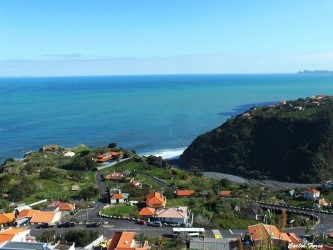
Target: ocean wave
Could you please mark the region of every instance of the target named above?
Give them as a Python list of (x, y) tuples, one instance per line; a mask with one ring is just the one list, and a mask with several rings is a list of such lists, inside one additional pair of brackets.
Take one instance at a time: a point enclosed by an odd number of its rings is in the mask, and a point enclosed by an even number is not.
[(186, 148), (178, 148), (174, 149), (163, 149), (151, 152), (144, 153), (141, 155), (146, 156), (152, 155), (156, 156), (160, 156), (164, 159), (178, 159), (182, 153), (183, 153)]

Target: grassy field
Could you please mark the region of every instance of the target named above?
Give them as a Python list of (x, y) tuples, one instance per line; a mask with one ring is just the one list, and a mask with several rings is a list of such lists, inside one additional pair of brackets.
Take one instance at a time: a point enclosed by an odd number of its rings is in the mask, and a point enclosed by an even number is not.
[(121, 204), (116, 204), (118, 205), (112, 205), (108, 208), (103, 209), (102, 212), (103, 215), (115, 216), (126, 217), (133, 217), (137, 218), (138, 217), (138, 213), (137, 208), (136, 206), (125, 205)]

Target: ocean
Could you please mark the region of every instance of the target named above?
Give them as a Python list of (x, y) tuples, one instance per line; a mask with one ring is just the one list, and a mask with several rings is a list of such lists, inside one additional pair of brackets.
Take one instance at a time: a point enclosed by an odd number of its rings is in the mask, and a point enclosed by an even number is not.
[(165, 158), (170, 158), (181, 154), (186, 147), (200, 134), (209, 131), (222, 124), (225, 120), (242, 112), (254, 106), (276, 103), (282, 100), (290, 100), (320, 94), (333, 95), (333, 75), (268, 74), (266, 75), (174, 75), (75, 77), (23, 78), (0, 78), (0, 163), (9, 157), (22, 158), (26, 152), (37, 150), (42, 146), (48, 144), (57, 144), (67, 147), (72, 147), (82, 144), (92, 147), (101, 146), (106, 146), (110, 143), (117, 143), (118, 147), (134, 150), (141, 155), (160, 155)]

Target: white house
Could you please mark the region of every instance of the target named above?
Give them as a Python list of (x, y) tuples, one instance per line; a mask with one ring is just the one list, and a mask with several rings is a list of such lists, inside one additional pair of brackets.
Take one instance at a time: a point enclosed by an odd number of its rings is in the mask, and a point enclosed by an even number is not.
[(125, 198), (123, 194), (121, 193), (116, 194), (118, 193), (110, 195), (110, 203), (112, 204), (121, 203), (125, 203)]
[(161, 208), (157, 210), (156, 209), (155, 216), (157, 218), (162, 222), (169, 223), (187, 223), (188, 221), (188, 208), (186, 207), (175, 207), (173, 208)]
[(319, 192), (318, 190), (309, 188), (310, 189), (306, 189), (308, 190), (302, 192), (301, 194), (304, 199), (315, 199), (319, 198), (320, 194), (320, 190)]

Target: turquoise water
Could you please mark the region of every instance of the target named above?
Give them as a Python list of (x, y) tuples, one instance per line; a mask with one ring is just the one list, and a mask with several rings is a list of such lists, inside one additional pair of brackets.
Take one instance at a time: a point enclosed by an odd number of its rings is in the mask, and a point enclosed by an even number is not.
[(333, 75), (288, 75), (184, 75), (162, 76), (127, 76), (93, 77), (35, 78), (0, 78), (0, 162), (9, 157), (22, 157), (26, 151), (37, 150), (44, 144), (59, 144), (69, 148), (82, 143), (92, 147), (101, 145), (106, 146), (112, 142), (116, 142), (118, 146), (135, 150), (141, 154), (153, 154), (168, 157), (180, 154), (197, 136), (222, 124), (227, 118), (243, 111), (254, 105), (258, 105), (320, 94), (333, 95)]

